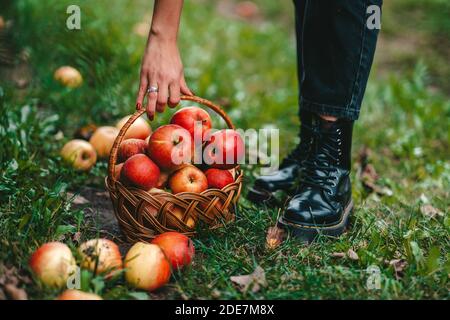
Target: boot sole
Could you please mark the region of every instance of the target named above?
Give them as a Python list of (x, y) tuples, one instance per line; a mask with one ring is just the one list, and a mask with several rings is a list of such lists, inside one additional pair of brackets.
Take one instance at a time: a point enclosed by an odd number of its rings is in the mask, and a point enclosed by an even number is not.
[(312, 226), (297, 224), (284, 220), (283, 217), (279, 217), (278, 226), (287, 230), (291, 232), (295, 237), (304, 242), (309, 243), (313, 242), (317, 236), (322, 235), (329, 237), (337, 238), (345, 231), (347, 227), (349, 222), (349, 218), (353, 210), (353, 201), (351, 200), (344, 209), (344, 213), (341, 221), (335, 225), (325, 226)]
[(250, 187), (246, 197), (248, 200), (257, 205), (266, 205), (270, 207), (275, 207), (280, 205), (279, 200), (278, 201), (274, 195), (276, 191), (272, 192), (266, 190), (253, 187)]

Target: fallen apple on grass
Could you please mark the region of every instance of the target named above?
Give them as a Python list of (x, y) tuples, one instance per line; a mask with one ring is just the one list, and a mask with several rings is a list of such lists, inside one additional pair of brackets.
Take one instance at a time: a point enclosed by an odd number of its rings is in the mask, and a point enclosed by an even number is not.
[(115, 140), (118, 135), (119, 131), (117, 128), (109, 126), (101, 126), (94, 132), (89, 141), (95, 149), (99, 158), (108, 158), (113, 145)]
[(182, 268), (190, 264), (193, 258), (195, 251), (193, 243), (191, 239), (184, 235), (180, 233), (176, 232), (165, 232), (155, 237), (151, 243), (160, 246), (164, 252), (167, 258), (171, 264), (173, 270), (177, 270)]
[[(192, 139), (198, 139), (198, 141), (202, 141), (204, 135), (210, 128), (211, 130), (212, 123), (210, 115), (204, 110), (201, 108), (192, 106), (190, 107), (185, 107), (181, 109), (174, 113), (171, 119), (170, 123), (178, 125), (186, 129), (191, 135)], [(197, 132), (195, 132), (195, 126), (198, 125)]]
[(169, 179), (169, 186), (173, 193), (175, 194), (183, 192), (189, 192), (200, 193), (208, 188), (208, 183), (207, 179), (205, 175), (201, 170), (191, 164), (180, 169), (171, 175)]
[(71, 164), (74, 168), (78, 170), (85, 171), (90, 170), (95, 163), (96, 163), (97, 157), (96, 151), (92, 145), (86, 141), (78, 139), (67, 142), (61, 150), (61, 155), (64, 161)]
[(61, 242), (50, 242), (44, 244), (35, 251), (30, 258), (29, 265), (32, 271), (41, 282), (49, 286), (56, 287), (62, 287), (66, 284), (68, 279), (75, 271), (76, 265), (75, 260), (69, 247)]
[(205, 173), (208, 183), (208, 188), (214, 188), (221, 189), (230, 184), (234, 182), (234, 180), (233, 176), (230, 171), (218, 169), (211, 168), (205, 171)]
[(132, 156), (136, 154), (145, 154), (148, 146), (145, 140), (133, 138), (131, 138), (122, 141), (118, 149), (118, 162), (122, 162), (126, 160)]
[(93, 293), (90, 293), (79, 290), (73, 289), (67, 289), (55, 299), (58, 300), (103, 300), (100, 296)]
[(115, 271), (121, 270), (123, 266), (121, 255), (118, 246), (113, 242), (107, 239), (92, 239), (81, 244), (78, 250), (78, 252), (81, 258), (81, 267), (89, 270), (97, 274), (108, 273), (109, 277), (113, 275)]
[[(129, 127), (124, 136), (124, 139), (130, 139), (132, 138), (145, 140), (152, 132), (151, 126), (150, 125), (147, 121), (142, 118), (137, 118), (133, 124)], [(125, 124), (127, 122), (131, 115), (128, 115), (119, 120), (116, 125), (116, 128), (120, 130)]]
[(80, 86), (81, 85), (83, 81), (82, 76), (78, 70), (70, 66), (62, 66), (55, 71), (54, 75), (54, 79), (60, 83), (64, 86), (71, 88), (75, 88)]
[(230, 169), (236, 166), (241, 161), (245, 154), (245, 147), (241, 136), (237, 131), (230, 129), (223, 129), (206, 135), (204, 139), (208, 141), (205, 146), (204, 151), (204, 162), (214, 168), (223, 169)]
[(169, 281), (171, 273), (170, 264), (161, 248), (157, 245), (140, 242), (136, 242), (129, 250), (125, 258), (125, 278), (128, 284), (136, 288), (151, 291), (155, 290), (165, 285)]
[(122, 167), (121, 172), (121, 181), (127, 185), (131, 185), (144, 190), (149, 190), (157, 185), (160, 174), (160, 170), (158, 167), (150, 158), (143, 154), (136, 154), (125, 161)]

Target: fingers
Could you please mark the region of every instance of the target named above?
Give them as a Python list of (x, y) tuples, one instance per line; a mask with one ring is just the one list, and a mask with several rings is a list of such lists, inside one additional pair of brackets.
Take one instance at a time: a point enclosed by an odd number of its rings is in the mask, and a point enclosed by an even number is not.
[(174, 107), (178, 105), (180, 101), (180, 86), (175, 82), (176, 83), (172, 83), (169, 87), (169, 98), (168, 105), (173, 108)]
[[(149, 92), (147, 95), (147, 104), (146, 109), (147, 115), (150, 121), (152, 121), (154, 118), (155, 111), (158, 97), (158, 92)], [(156, 82), (149, 82), (152, 83), (151, 86), (157, 87), (157, 86)]]
[(144, 99), (145, 95), (148, 85), (148, 81), (146, 76), (142, 77), (141, 78), (138, 93), (136, 103), (136, 108), (139, 109), (140, 109), (143, 104)]
[(162, 113), (163, 112), (168, 101), (169, 92), (168, 91), (168, 85), (165, 83), (163, 83), (159, 86), (158, 91), (159, 89), (158, 93), (156, 107), (156, 111), (160, 113)]
[(185, 80), (184, 76), (183, 75), (180, 81), (180, 90), (182, 94), (193, 96), (194, 95), (193, 93), (188, 87)]

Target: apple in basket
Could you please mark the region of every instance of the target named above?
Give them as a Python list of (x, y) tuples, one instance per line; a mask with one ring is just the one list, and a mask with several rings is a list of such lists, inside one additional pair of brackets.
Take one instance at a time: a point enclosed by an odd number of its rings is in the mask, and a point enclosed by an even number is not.
[(151, 291), (155, 290), (163, 286), (169, 281), (171, 273), (170, 264), (161, 248), (157, 245), (140, 242), (136, 242), (130, 249), (126, 255), (125, 260), (125, 278), (128, 284), (136, 288)]
[(61, 150), (61, 155), (64, 161), (69, 162), (76, 170), (86, 171), (90, 169), (96, 163), (97, 157), (96, 151), (92, 145), (86, 141), (78, 139), (67, 142)]
[(195, 251), (194, 246), (192, 240), (188, 237), (180, 233), (176, 232), (165, 232), (155, 237), (151, 243), (154, 244), (159, 245), (164, 252), (167, 258), (171, 264), (173, 270), (177, 270), (181, 268), (190, 264), (194, 255)]
[(241, 161), (245, 154), (245, 147), (241, 136), (237, 131), (230, 129), (223, 129), (213, 133), (209, 133), (204, 137), (207, 142), (203, 152), (204, 156), (203, 159), (206, 164), (214, 168), (223, 169), (230, 169), (236, 166)]
[(122, 162), (126, 160), (132, 156), (136, 154), (145, 154), (147, 149), (147, 144), (145, 140), (133, 138), (131, 138), (122, 141), (118, 149), (118, 162)]
[(115, 243), (107, 239), (92, 239), (81, 244), (78, 250), (78, 252), (81, 258), (81, 267), (88, 269), (97, 274), (108, 273), (109, 275), (113, 275), (115, 271), (122, 269), (122, 260), (119, 248)]
[(56, 300), (103, 300), (101, 297), (95, 294), (81, 291), (80, 290), (72, 289), (68, 289), (58, 296)]
[(169, 124), (171, 125), (164, 125), (156, 129), (151, 135), (149, 140), (147, 152), (149, 156), (162, 170), (171, 171), (179, 168), (185, 164), (191, 162), (193, 145), (191, 136), (187, 130), (177, 125)]
[(148, 190), (157, 185), (160, 174), (160, 170), (158, 167), (150, 158), (143, 154), (136, 154), (125, 161), (122, 167), (121, 171), (120, 180), (125, 184), (130, 185), (144, 190)]
[(234, 180), (233, 176), (229, 170), (224, 170), (212, 168), (209, 169), (205, 171), (205, 175), (207, 178), (208, 184), (208, 188), (214, 188), (221, 189), (230, 184), (234, 182)]
[(59, 242), (50, 242), (44, 244), (35, 251), (30, 258), (29, 265), (32, 271), (41, 282), (49, 286), (56, 287), (62, 287), (66, 285), (68, 279), (75, 271), (76, 265), (75, 260), (69, 247), (63, 243)]
[(175, 194), (183, 192), (189, 192), (200, 193), (208, 188), (208, 183), (207, 179), (205, 175), (201, 170), (196, 167), (192, 165), (188, 165), (178, 170), (172, 174), (169, 180), (169, 186), (173, 193)]
[(212, 123), (210, 116), (207, 111), (206, 111), (201, 108), (192, 106), (190, 107), (186, 107), (179, 110), (172, 116), (170, 123), (178, 125), (188, 130), (194, 140), (197, 136), (194, 136), (196, 125), (198, 126), (197, 129), (198, 135), (197, 139), (201, 142), (205, 133), (210, 129), (211, 129)]
[[(141, 117), (136, 119), (134, 123), (129, 127), (124, 136), (124, 139), (128, 139), (133, 138), (145, 140), (151, 133), (152, 131), (150, 124), (145, 120)], [(116, 125), (116, 128), (120, 130), (125, 124), (127, 122), (131, 115), (128, 115), (119, 120)]]

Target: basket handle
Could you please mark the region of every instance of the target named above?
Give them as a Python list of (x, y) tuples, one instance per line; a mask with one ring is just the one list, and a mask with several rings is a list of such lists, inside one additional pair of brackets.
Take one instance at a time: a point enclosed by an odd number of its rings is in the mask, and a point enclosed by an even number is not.
[[(141, 108), (134, 113), (123, 126), (115, 140), (112, 148), (110, 154), (108, 168), (108, 174), (109, 178), (112, 182), (116, 182), (114, 172), (117, 159), (118, 148), (123, 140), (125, 134), (131, 125), (141, 116), (146, 112), (145, 108)], [(230, 129), (235, 129), (235, 128), (231, 120), (221, 107), (206, 99), (195, 96), (182, 95), (180, 98), (182, 100), (186, 100), (195, 102), (203, 105), (211, 109), (219, 115), (220, 115)]]

